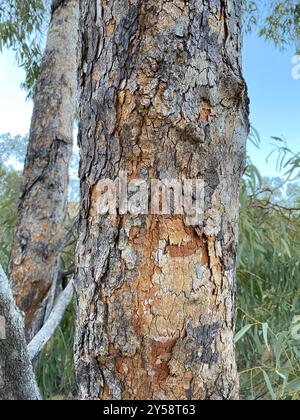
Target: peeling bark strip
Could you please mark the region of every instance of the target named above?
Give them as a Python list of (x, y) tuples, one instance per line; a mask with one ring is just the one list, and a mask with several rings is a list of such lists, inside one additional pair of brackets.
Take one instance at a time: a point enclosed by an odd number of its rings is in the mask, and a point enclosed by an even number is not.
[[(245, 149), (248, 130), (248, 106), (245, 82), (241, 73), (241, 2), (237, 0), (144, 0), (81, 0), (82, 63), (81, 82), (81, 126), (79, 138), (81, 149), (81, 201), (80, 236), (77, 253), (78, 275), (78, 325), (76, 343), (76, 366), (81, 397), (87, 399), (234, 399), (238, 397), (238, 384), (233, 337), (235, 310), (235, 283), (239, 188), (245, 160)], [(186, 227), (183, 217), (143, 216), (100, 216), (97, 212), (97, 182), (104, 178), (116, 179), (121, 171), (128, 171), (129, 178), (156, 179), (204, 179), (206, 184), (205, 223), (196, 228)]]
[(67, 206), (68, 184), (68, 168), (72, 150), (73, 127), (76, 103), (77, 81), (77, 49), (79, 10), (78, 0), (69, 0), (61, 2), (53, 1), (53, 13), (48, 35), (47, 45), (42, 64), (40, 77), (35, 94), (35, 102), (28, 149), (24, 173), (24, 178), (17, 225), (14, 239), (10, 270), (10, 274), (15, 298), (20, 309), (26, 313), (26, 327), (28, 338), (32, 338), (40, 328), (43, 321), (44, 302), (51, 286), (52, 281), (57, 274), (60, 244), (65, 233), (64, 228)]
[(4, 317), (6, 333), (4, 338), (0, 336), (0, 400), (39, 400), (40, 396), (37, 384), (27, 349), (24, 327), (24, 321), (21, 314), (15, 305), (8, 280), (0, 265), (0, 314)]

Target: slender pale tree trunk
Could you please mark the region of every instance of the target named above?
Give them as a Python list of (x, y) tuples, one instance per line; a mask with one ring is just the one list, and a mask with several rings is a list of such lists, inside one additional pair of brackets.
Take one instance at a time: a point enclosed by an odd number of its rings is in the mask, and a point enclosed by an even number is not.
[(78, 0), (59, 1), (55, 0), (52, 4), (52, 17), (40, 75), (35, 94), (34, 107), (28, 149), (24, 173), (24, 178), (17, 225), (13, 244), (10, 268), (10, 276), (17, 305), (26, 315), (26, 327), (28, 338), (32, 338), (40, 328), (43, 321), (46, 299), (53, 280), (57, 274), (61, 244), (63, 240), (67, 207), (68, 183), (68, 169), (72, 150), (73, 128), (76, 104), (77, 80), (77, 50), (79, 11)]
[(8, 280), (0, 265), (0, 359), (0, 400), (39, 400), (40, 396), (28, 351), (25, 337), (24, 322), (23, 318), (20, 312), (16, 307)]
[[(81, 201), (80, 234), (77, 254), (78, 274), (78, 323), (76, 343), (76, 366), (81, 397), (87, 399), (238, 399), (238, 378), (235, 359), (234, 334), (236, 275), (236, 252), (238, 236), (239, 188), (245, 161), (245, 149), (248, 130), (248, 106), (246, 88), (241, 72), (241, 0), (154, 0), (108, 1), (81, 0), (82, 67), (81, 80)], [(128, 179), (203, 179), (206, 184), (204, 222), (195, 228), (188, 225), (184, 216), (100, 216), (99, 181), (104, 178), (116, 179), (122, 171), (128, 171)]]

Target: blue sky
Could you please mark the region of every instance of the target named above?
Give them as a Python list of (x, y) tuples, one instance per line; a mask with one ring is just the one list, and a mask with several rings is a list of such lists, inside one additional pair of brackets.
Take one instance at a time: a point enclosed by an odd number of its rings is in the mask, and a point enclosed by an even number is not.
[(245, 37), (244, 48), (244, 74), (248, 84), (251, 107), (250, 105), (251, 113), (250, 117), (252, 125), (258, 130), (261, 140), (261, 149), (259, 150), (249, 144), (248, 149), (253, 162), (257, 165), (264, 175), (272, 176), (276, 174), (275, 169), (275, 158), (267, 166), (266, 158), (273, 149), (271, 136), (282, 137), (286, 139), (289, 147), (294, 151), (299, 151), (300, 127), (300, 80), (293, 79), (292, 74), (293, 65), (292, 60), (295, 53), (293, 48), (284, 52), (276, 50), (271, 43), (267, 43), (263, 40), (254, 35)]
[[(258, 166), (264, 176), (276, 176), (275, 159), (266, 165), (266, 157), (273, 149), (271, 137), (275, 136), (284, 137), (287, 141), (289, 146), (295, 151), (299, 151), (300, 124), (299, 111), (300, 95), (300, 80), (294, 80), (291, 74), (293, 66), (292, 61), (294, 50), (282, 52), (275, 49), (272, 44), (266, 42), (255, 35), (245, 37), (244, 48), (244, 74), (248, 84), (251, 103), (251, 123), (258, 131), (262, 141), (260, 151), (249, 144), (249, 154), (254, 163)], [(24, 79), (23, 70), (17, 67), (13, 54), (6, 51), (0, 55), (0, 133), (9, 132), (13, 134), (24, 134), (29, 131), (32, 108), (32, 104), (26, 100), (26, 93), (20, 89), (20, 85)]]

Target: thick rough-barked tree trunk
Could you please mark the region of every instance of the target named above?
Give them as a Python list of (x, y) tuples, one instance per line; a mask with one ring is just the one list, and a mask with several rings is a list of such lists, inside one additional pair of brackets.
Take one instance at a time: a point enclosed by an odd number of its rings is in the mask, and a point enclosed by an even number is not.
[[(238, 397), (238, 379), (235, 360), (234, 342), (236, 249), (238, 237), (238, 201), (240, 182), (245, 160), (245, 148), (248, 129), (248, 112), (246, 88), (241, 72), (241, 2), (237, 0), (121, 0), (81, 0), (82, 63), (81, 130), (81, 200), (80, 235), (78, 247), (78, 326), (76, 344), (76, 362), (79, 387), (82, 399), (234, 399)], [(180, 179), (191, 178), (204, 179), (206, 183), (204, 223), (196, 228), (187, 225), (183, 216), (100, 216), (98, 181), (105, 178), (116, 179), (121, 171), (127, 171), (129, 179)]]
[(32, 338), (41, 327), (45, 305), (45, 300), (58, 269), (60, 245), (65, 233), (65, 221), (67, 210), (68, 180), (68, 169), (72, 150), (73, 128), (76, 104), (77, 82), (77, 50), (79, 11), (78, 0), (56, 1), (52, 1), (52, 15), (45, 52), (41, 68), (41, 74), (36, 88), (33, 114), (27, 156), (25, 165), (23, 185), (17, 224), (11, 256), (10, 277), (16, 302), (20, 309), (26, 313), (26, 327), (28, 338)]

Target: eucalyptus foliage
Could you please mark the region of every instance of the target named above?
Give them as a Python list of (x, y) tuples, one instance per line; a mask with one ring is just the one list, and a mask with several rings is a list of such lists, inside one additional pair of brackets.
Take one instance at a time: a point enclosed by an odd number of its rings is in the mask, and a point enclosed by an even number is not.
[(276, 139), (276, 151), (278, 158), (278, 169), (285, 170), (285, 177), (278, 182), (262, 179), (256, 168), (249, 165), (245, 176), (241, 193), (240, 243), (239, 248), (238, 277), (239, 288), (238, 299), (238, 320), (236, 340), (237, 344), (239, 368), (241, 373), (241, 383), (242, 397), (246, 399), (268, 399), (279, 400), (300, 399), (300, 263), (299, 256), (300, 252), (299, 163), (299, 155), (290, 151), (282, 140)]
[(0, 264), (6, 271), (7, 269), (9, 260), (12, 241), (14, 228), (16, 222), (17, 212), (17, 206), (21, 182), (21, 175), (16, 171), (10, 170), (9, 172), (0, 162)]
[(28, 143), (28, 136), (19, 136), (21, 135), (13, 136), (8, 133), (0, 135), (0, 164), (7, 168), (13, 169), (13, 167), (22, 167), (24, 162), (25, 157)]
[(300, 25), (300, 4), (299, 0), (244, 0), (245, 18), (244, 27), (247, 32), (258, 29), (259, 35), (270, 41), (274, 42), (276, 46), (283, 48), (292, 45), (299, 49)]
[(4, 269), (7, 269), (10, 255), (10, 251), (14, 229), (16, 222), (18, 201), (21, 185), (21, 173), (14, 168), (18, 167), (22, 167), (26, 150), (28, 138), (27, 137), (17, 136), (14, 137), (9, 134), (0, 135), (0, 263)]
[(26, 77), (23, 86), (31, 95), (38, 76), (44, 41), (44, 33), (48, 20), (49, 0), (0, 0), (0, 52), (5, 48), (12, 49), (15, 53), (18, 64), (25, 70)]

